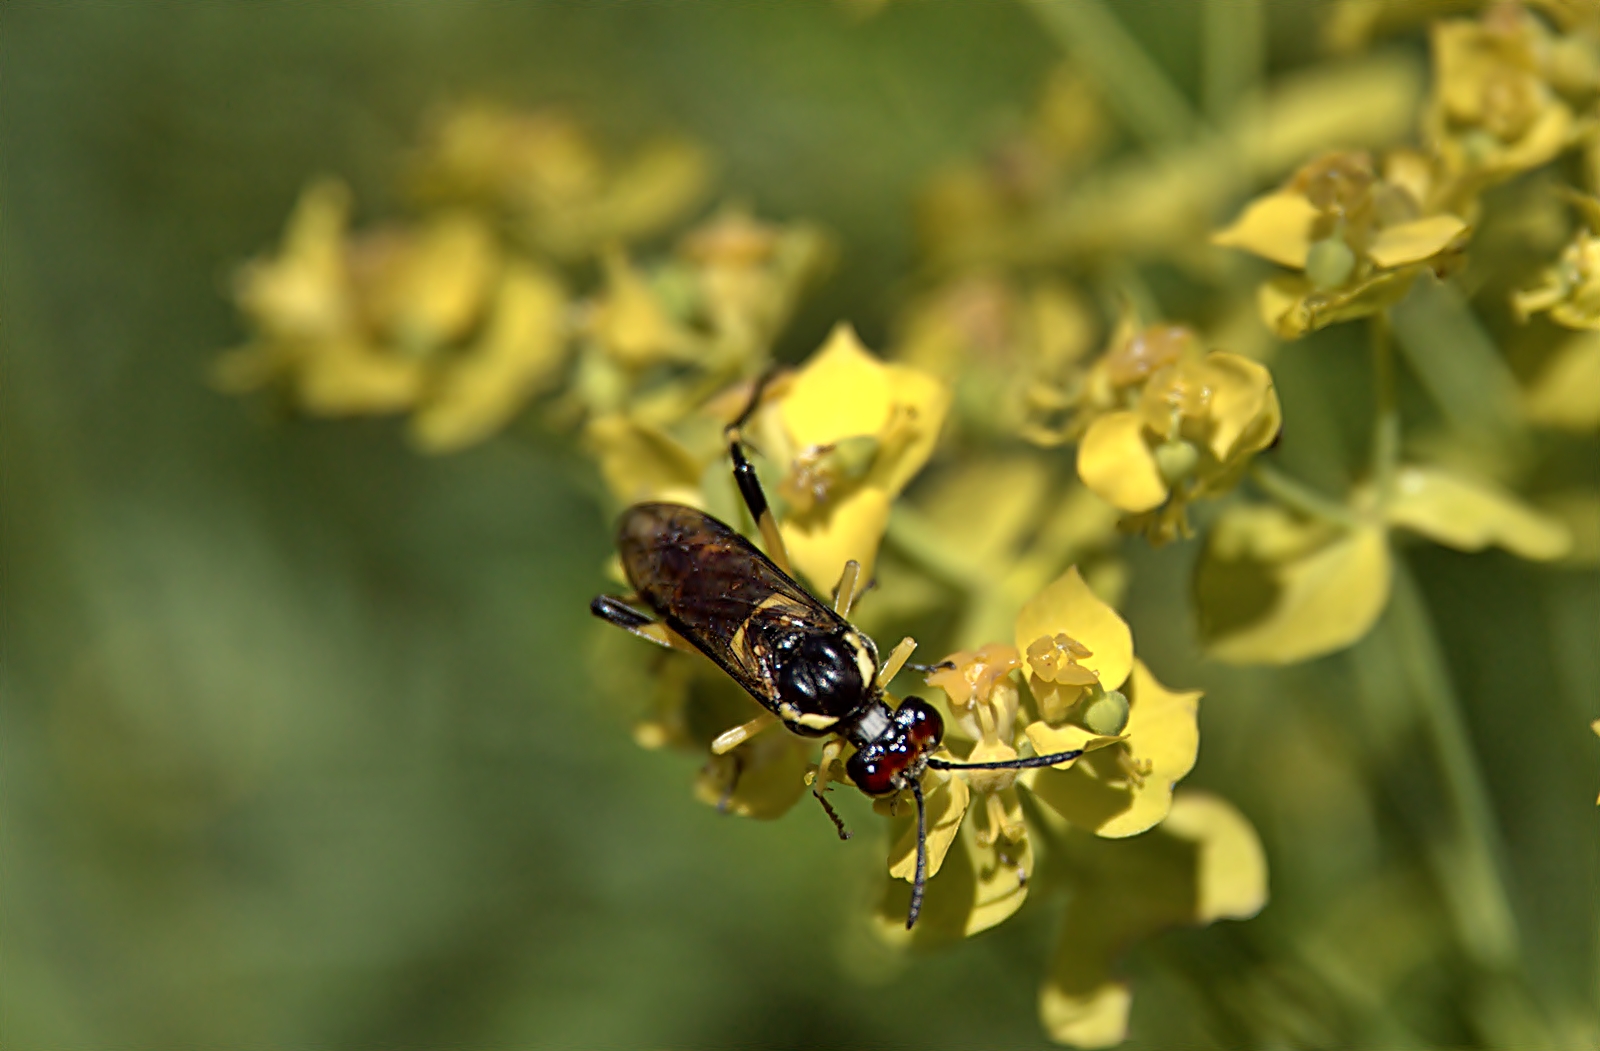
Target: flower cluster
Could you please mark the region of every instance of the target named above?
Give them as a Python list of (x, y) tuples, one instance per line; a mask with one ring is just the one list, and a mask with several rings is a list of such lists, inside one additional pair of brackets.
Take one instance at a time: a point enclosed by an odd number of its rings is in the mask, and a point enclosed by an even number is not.
[[(349, 191), (327, 180), (305, 190), (278, 250), (243, 267), (234, 289), (252, 336), (215, 363), (214, 382), (232, 392), (271, 387), (312, 416), (408, 414), (411, 439), (429, 453), (459, 449), (505, 430), (520, 413), (576, 438), (616, 508), (655, 499), (693, 506), (784, 551), (796, 579), (880, 641), (914, 635), (943, 661), (920, 668), (948, 732), (937, 758), (959, 765), (1082, 751), (1052, 768), (925, 770), (927, 901), (918, 926), (904, 929), (918, 847), (911, 792), (875, 804), (893, 824), (871, 929), (890, 950), (932, 947), (993, 929), (1044, 897), (1066, 898), (1064, 927), (1037, 1002), (1046, 1033), (1062, 1044), (1102, 1048), (1127, 1036), (1132, 999), (1119, 962), (1134, 943), (1168, 927), (1252, 916), (1267, 900), (1265, 851), (1249, 818), (1219, 795), (1178, 787), (1198, 761), (1200, 693), (1163, 686), (1172, 641), (1144, 634), (1141, 657), (1119, 606), (1148, 562), (1127, 549), (1197, 538), (1180, 633), (1196, 629), (1206, 657), (1233, 665), (1290, 665), (1353, 647), (1407, 591), (1403, 544), (1418, 538), (1466, 553), (1492, 548), (1542, 563), (1600, 561), (1600, 502), (1539, 428), (1593, 432), (1600, 419), (1600, 185), (1563, 190), (1581, 220), (1558, 257), (1490, 305), (1471, 269), (1506, 194), (1552, 177), (1575, 147), (1595, 166), (1600, 49), (1593, 20), (1554, 0), (1431, 22), (1431, 84), (1426, 93), (1374, 66), (1242, 97), (1203, 128), (1139, 63), (1053, 71), (1028, 119), (978, 159), (934, 173), (920, 202), (923, 265), (879, 355), (844, 321), (789, 366), (773, 350), (835, 248), (813, 224), (769, 222), (730, 204), (677, 229), (704, 194), (712, 164), (697, 146), (663, 139), (613, 161), (565, 115), (470, 106), (434, 115), (407, 182), (418, 215), (403, 224), (352, 232)], [(635, 739), (704, 757), (693, 792), (724, 812), (770, 820), (847, 779), (848, 742), (786, 735), (730, 677), (686, 645), (655, 651), (608, 630), (592, 663), (618, 696), (649, 697)], [(1299, 411), (1287, 370), (1340, 343), (1342, 323), (1363, 320), (1372, 350), (1369, 460), (1359, 465), (1325, 459), (1319, 477), (1353, 479), (1331, 496), (1289, 473)], [(1423, 15), (1383, 2), (1341, 5), (1329, 30), (1344, 47)], [(1479, 315), (1497, 307), (1533, 332), (1565, 330), (1558, 344), (1503, 363)], [(729, 469), (733, 421), (777, 521), (752, 522)], [(1141, 110), (1116, 92), (1120, 75), (1159, 101)], [(1088, 32), (1080, 22), (1038, 6), (1058, 35)], [(1463, 337), (1441, 354), (1429, 326)], [(1118, 122), (1146, 152), (1119, 152)]]

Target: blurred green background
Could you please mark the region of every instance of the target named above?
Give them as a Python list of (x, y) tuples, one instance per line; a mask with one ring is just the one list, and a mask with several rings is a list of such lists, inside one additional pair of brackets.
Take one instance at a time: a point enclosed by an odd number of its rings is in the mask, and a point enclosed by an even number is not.
[[(864, 833), (842, 847), (810, 807), (772, 824), (724, 819), (689, 796), (695, 761), (634, 746), (626, 707), (596, 696), (584, 662), (611, 529), (581, 460), (557, 444), (506, 437), (445, 460), (415, 456), (392, 424), (293, 421), (206, 388), (205, 365), (244, 332), (225, 294), (232, 268), (272, 242), (303, 183), (324, 172), (351, 180), (363, 222), (395, 211), (397, 168), (428, 104), (459, 97), (568, 106), (614, 143), (669, 129), (700, 140), (720, 159), (719, 191), (776, 218), (815, 218), (839, 236), (842, 263), (789, 329), (779, 354), (796, 359), (843, 317), (879, 346), (913, 267), (909, 197), (933, 166), (969, 153), (1022, 113), (1057, 52), (1025, 9), (1003, 3), (894, 4), (870, 21), (830, 4), (8, 4), (1, 15), (3, 175), (0, 191), (4, 616), (0, 1022), (6, 1047), (339, 1046), (1038, 1046), (1035, 999), (1054, 926), (1054, 906), (936, 956), (898, 963), (863, 940), (850, 920), (872, 889), (882, 843), (859, 799), (846, 814)], [(1276, 675), (1201, 667), (1183, 609), (1190, 546), (1136, 552), (1130, 617), (1146, 659), (1173, 685), (1205, 685), (1202, 758), (1192, 783), (1225, 790), (1261, 829), (1273, 868), (1273, 902), (1258, 921), (1166, 936), (1135, 954), (1134, 1040), (1141, 1046), (1360, 1045), (1375, 1007), (1306, 960), (1334, 893), (1357, 876), (1391, 872), (1399, 895), (1428, 847), (1392, 800), (1433, 791), (1401, 761), (1346, 784), (1351, 768), (1276, 745), (1312, 740), (1343, 756), (1373, 716), (1352, 702), (1354, 664), (1339, 656)], [(1412, 560), (1443, 639), (1503, 832), (1530, 983), (1550, 1033), (1595, 1032), (1598, 751), (1574, 729), (1600, 713), (1600, 590), (1588, 574), (1428, 548)], [(1195, 6), (1151, 0), (1117, 9), (1185, 91), (1196, 92)], [(1471, 975), (1425, 970), (1403, 1029), (1468, 1043)], [(1323, 396), (1335, 367), (1285, 355), (1277, 366), (1288, 415)], [(1274, 64), (1311, 58), (1308, 4), (1272, 5)], [(1282, 794), (1283, 779), (1322, 769), (1315, 791)]]

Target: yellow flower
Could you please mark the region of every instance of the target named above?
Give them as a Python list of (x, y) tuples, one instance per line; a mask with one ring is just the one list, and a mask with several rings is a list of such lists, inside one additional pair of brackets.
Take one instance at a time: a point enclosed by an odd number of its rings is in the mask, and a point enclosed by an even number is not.
[(1570, 107), (1558, 97), (1551, 84), (1550, 56), (1556, 52), (1550, 34), (1537, 17), (1513, 3), (1491, 4), (1480, 19), (1447, 19), (1431, 24), (1431, 47), (1435, 69), (1434, 90), (1423, 119), (1426, 138), (1440, 159), (1445, 181), (1443, 197), (1452, 207), (1465, 207), (1483, 188), (1549, 162), (1573, 142), (1578, 125)]
[(840, 324), (817, 352), (785, 382), (775, 386), (746, 432), (769, 461), (782, 467), (783, 479), (776, 491), (786, 502), (786, 513), (780, 513), (781, 529), (793, 565), (824, 594), (836, 584), (847, 560), (861, 564), (863, 581), (871, 579), (878, 547), (888, 523), (890, 504), (927, 461), (937, 440), (950, 400), (949, 388), (936, 378), (912, 366), (883, 363), (866, 351), (848, 325)]
[(1559, 345), (1536, 377), (1523, 393), (1522, 405), (1529, 422), (1570, 431), (1593, 431), (1600, 427), (1600, 330), (1574, 334)]
[(1132, 994), (1128, 983), (1114, 972), (1119, 959), (1134, 943), (1168, 927), (1253, 917), (1267, 901), (1267, 866), (1260, 840), (1249, 820), (1222, 798), (1194, 790), (1177, 793), (1165, 822), (1146, 834), (1120, 843), (1080, 836), (1063, 838), (1069, 850), (1069, 898), (1054, 959), (1040, 993), (1039, 1012), (1045, 1031), (1056, 1042), (1084, 1048), (1110, 1048), (1125, 1039)]
[(1079, 415), (1089, 421), (1078, 441), (1077, 472), (1089, 489), (1131, 516), (1157, 543), (1187, 532), (1186, 509), (1189, 502), (1231, 489), (1251, 458), (1275, 440), (1281, 423), (1281, 410), (1270, 374), (1262, 364), (1220, 350), (1201, 356), (1194, 334), (1178, 326), (1157, 326), (1138, 331), (1125, 321), (1111, 349), (1089, 371)]
[(499, 210), (532, 247), (561, 259), (579, 258), (608, 242), (635, 239), (660, 230), (683, 213), (701, 197), (710, 175), (709, 160), (699, 148), (675, 139), (647, 144), (625, 163), (610, 164), (578, 123), (558, 111), (519, 112), (482, 103), (446, 109), (436, 114), (425, 133), (414, 176), (415, 188), (425, 200), (463, 202)]
[(1272, 505), (1239, 505), (1225, 511), (1212, 526), (1197, 570), (1195, 590), (1201, 629), (1211, 657), (1234, 664), (1289, 664), (1345, 648), (1365, 636), (1388, 603), (1393, 569), (1389, 533), (1393, 528), (1407, 529), (1456, 550), (1475, 551), (1494, 545), (1534, 561), (1561, 559), (1571, 546), (1571, 537), (1562, 522), (1530, 508), (1492, 484), (1434, 467), (1402, 466), (1396, 473), (1392, 493), (1381, 494), (1368, 487), (1356, 490), (1346, 522), (1315, 521)]
[(1583, 227), (1562, 253), (1556, 264), (1542, 272), (1538, 285), (1512, 294), (1511, 302), (1518, 319), (1524, 321), (1534, 313), (1547, 313), (1552, 321), (1569, 328), (1584, 330), (1600, 330), (1600, 233), (1600, 199), (1591, 195), (1571, 193), (1568, 197), (1583, 218)]
[(1231, 226), (1212, 235), (1212, 244), (1246, 250), (1298, 272), (1269, 280), (1258, 291), (1258, 304), (1265, 322), (1280, 336), (1290, 340), (1332, 323), (1367, 316), (1399, 301), (1422, 270), (1446, 268), (1465, 243), (1469, 226), (1458, 214), (1430, 209), (1432, 176), (1428, 160), (1410, 152), (1391, 153), (1381, 177), (1365, 152), (1330, 153), (1304, 166), (1278, 191), (1251, 202)]
[(1060, 417), (1072, 407), (1074, 385), (1079, 382), (1079, 361), (1092, 347), (1098, 325), (1082, 296), (1069, 286), (1055, 281), (1038, 282), (1023, 290), (991, 275), (970, 275), (946, 283), (912, 306), (892, 356), (932, 372), (953, 385), (955, 399), (952, 409), (954, 437), (1007, 437), (1019, 434), (1040, 445), (1061, 444)]
[[(1081, 749), (1087, 754), (1049, 769), (930, 771), (929, 801), (939, 801), (939, 820), (930, 824), (929, 876), (938, 874), (956, 849), (957, 878), (929, 882), (927, 909), (916, 936), (924, 941), (973, 934), (1008, 919), (1026, 900), (1034, 855), (1018, 787), (1028, 789), (1046, 808), (1077, 827), (1110, 839), (1135, 835), (1161, 822), (1170, 808), (1174, 784), (1191, 770), (1198, 749), (1197, 694), (1168, 692), (1133, 655), (1132, 635), (1121, 617), (1089, 589), (1074, 566), (1024, 605), (1013, 625), (1016, 644), (992, 643), (973, 651), (953, 654), (926, 681), (945, 692), (950, 714), (947, 743), (972, 740), (963, 762), (988, 762), (1016, 760), (1024, 742), (1038, 755)], [(912, 878), (916, 843), (906, 825), (890, 847), (890, 880), (903, 881)], [(891, 941), (911, 936), (893, 930), (896, 915), (903, 929), (904, 883), (887, 890), (877, 924)], [(879, 804), (887, 812), (903, 808), (900, 800)], [(1017, 678), (1025, 680), (1031, 704), (1025, 704)]]
[(236, 282), (236, 299), (258, 332), (252, 344), (224, 355), (213, 368), (214, 381), (224, 390), (241, 393), (281, 382), (299, 407), (312, 414), (331, 416), (383, 414), (413, 409), (411, 437), (425, 452), (450, 452), (492, 435), (554, 378), (566, 358), (566, 298), (559, 278), (542, 266), (504, 254), (486, 225), (468, 212), (442, 212), (414, 229), (382, 230), (353, 239), (347, 233), (349, 194), (340, 183), (320, 182), (306, 189), (291, 218), (279, 253), (246, 266)]

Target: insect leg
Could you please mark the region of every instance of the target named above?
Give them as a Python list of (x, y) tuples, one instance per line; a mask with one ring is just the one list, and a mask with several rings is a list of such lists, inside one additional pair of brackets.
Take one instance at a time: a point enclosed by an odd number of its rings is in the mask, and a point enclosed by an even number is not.
[(592, 600), (590, 608), (592, 614), (605, 621), (664, 647), (690, 652), (694, 652), (693, 647), (664, 624), (653, 620), (627, 604), (626, 600), (607, 595), (601, 595)]
[(920, 913), (924, 896), (927, 872), (926, 827), (926, 808), (920, 780), (912, 780), (910, 785), (917, 807), (917, 853), (913, 887), (906, 925), (908, 931), (912, 928)]
[(846, 562), (839, 581), (835, 589), (833, 608), (842, 617), (847, 617), (856, 597), (856, 589), (861, 567), (858, 561), (851, 559)]
[(778, 717), (768, 712), (764, 712), (754, 718), (721, 734), (712, 742), (711, 751), (716, 755), (723, 755), (778, 722)]
[(820, 758), (816, 775), (812, 785), (812, 792), (835, 826), (841, 840), (849, 840), (851, 836), (840, 817), (824, 795), (827, 786), (830, 767), (839, 757), (843, 750), (843, 742), (836, 737), (831, 739), (825, 744)]
[(767, 369), (754, 384), (749, 402), (740, 414), (725, 430), (737, 486), (750, 514), (760, 530), (769, 557), (787, 574), (791, 573), (787, 552), (776, 522), (754, 469), (744, 454), (741, 430), (758, 408), (766, 387), (778, 372), (775, 365)]
[(774, 515), (767, 501), (754, 468), (743, 453), (741, 440), (734, 430), (729, 446), (730, 456), (733, 462), (735, 480), (745, 504), (758, 527), (769, 556), (785, 574), (792, 574), (785, 546)]
[(918, 644), (911, 638), (907, 637), (902, 639), (891, 652), (880, 668), (875, 684), (876, 688), (881, 689), (885, 688), (905, 664)]

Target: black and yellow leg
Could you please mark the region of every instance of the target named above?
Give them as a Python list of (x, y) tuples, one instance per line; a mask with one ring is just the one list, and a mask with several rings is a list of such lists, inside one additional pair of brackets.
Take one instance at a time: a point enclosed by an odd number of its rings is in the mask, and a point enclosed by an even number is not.
[(759, 377), (753, 386), (750, 399), (740, 414), (725, 430), (736, 484), (753, 520), (760, 531), (769, 556), (785, 573), (792, 573), (788, 557), (775, 517), (769, 506), (754, 467), (744, 455), (741, 430), (758, 409), (767, 385), (777, 374), (777, 366), (770, 368)]
[(664, 624), (654, 620), (629, 605), (627, 600), (607, 595), (601, 595), (592, 600), (590, 609), (592, 614), (605, 621), (664, 647), (690, 652), (695, 652), (693, 647)]
[(735, 480), (745, 504), (758, 527), (769, 556), (785, 574), (792, 573), (786, 549), (774, 515), (767, 501), (754, 468), (743, 453), (742, 442), (736, 430), (731, 430), (729, 452), (733, 463)]

